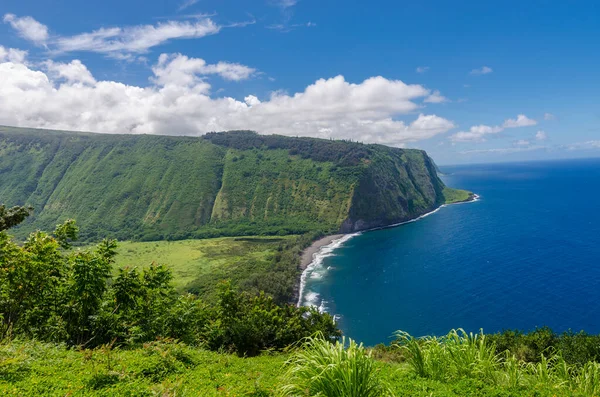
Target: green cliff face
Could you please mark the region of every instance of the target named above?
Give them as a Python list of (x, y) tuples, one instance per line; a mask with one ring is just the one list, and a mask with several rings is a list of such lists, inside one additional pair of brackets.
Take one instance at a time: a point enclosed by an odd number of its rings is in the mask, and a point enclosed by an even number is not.
[(225, 235), (302, 233), (307, 231), (346, 232), (396, 223), (416, 217), (444, 203), (443, 184), (439, 179), (434, 164), (425, 152), (338, 141), (260, 135), (246, 131), (210, 134), (200, 137), (90, 134), (0, 127), (0, 201), (9, 205), (29, 204), (36, 209), (34, 216), (15, 232), (22, 236), (35, 228), (48, 229), (67, 218), (76, 218), (85, 234), (83, 239), (93, 240), (108, 236), (124, 239), (156, 240)]

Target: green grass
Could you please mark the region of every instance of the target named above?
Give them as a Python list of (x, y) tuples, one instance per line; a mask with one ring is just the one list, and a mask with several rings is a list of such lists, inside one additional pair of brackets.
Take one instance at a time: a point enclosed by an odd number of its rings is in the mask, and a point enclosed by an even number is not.
[(135, 350), (113, 350), (103, 349), (78, 351), (36, 342), (15, 343), (0, 345), (0, 391), (1, 395), (24, 396), (210, 396), (270, 396), (276, 388), (280, 371), (286, 359), (284, 355), (245, 358), (190, 348), (182, 345), (155, 343)]
[(147, 267), (153, 262), (164, 265), (171, 269), (173, 273), (175, 286), (179, 292), (191, 291), (195, 292), (209, 299), (219, 281), (230, 279), (234, 285), (242, 284), (253, 276), (266, 273), (276, 261), (276, 256), (280, 249), (288, 244), (293, 244), (298, 240), (298, 236), (285, 236), (283, 237), (255, 237), (219, 238), (196, 240), (141, 242), (120, 242), (118, 248), (117, 267)]
[(464, 202), (469, 200), (473, 198), (473, 193), (469, 191), (444, 187), (443, 192), (446, 204), (451, 204), (460, 202)]
[(351, 339), (347, 341), (346, 339), (332, 343), (320, 337), (310, 337), (305, 341), (304, 348), (294, 353), (287, 364), (288, 369), (284, 376), (284, 384), (280, 387), (281, 395), (305, 395), (308, 390), (310, 395), (334, 397), (378, 397), (391, 396), (391, 391), (380, 375), (376, 363), (371, 357), (371, 353)]
[[(261, 397), (278, 396), (283, 386), (290, 383), (285, 371), (291, 369), (299, 361), (286, 354), (263, 355), (258, 357), (246, 358), (212, 352), (171, 343), (155, 343), (131, 350), (115, 350), (101, 349), (77, 351), (54, 345), (35, 342), (20, 342), (0, 343), (0, 394), (12, 396), (206, 396), (231, 396)], [(377, 361), (365, 362), (366, 354), (355, 347), (353, 353), (342, 353), (334, 348), (319, 356), (327, 358), (330, 352), (345, 359), (341, 361), (331, 360), (329, 370), (339, 375), (347, 369), (358, 368), (368, 369), (369, 377), (388, 386), (393, 396), (419, 397), (440, 396), (514, 396), (581, 396), (594, 394), (576, 392), (543, 384), (523, 384), (518, 386), (496, 385), (479, 379), (466, 377), (455, 379), (441, 380), (417, 377), (406, 363)], [(357, 363), (347, 366), (343, 363), (354, 356)], [(324, 394), (323, 396), (349, 396), (352, 394)], [(594, 372), (590, 370), (587, 377), (592, 377)], [(295, 394), (301, 396), (309, 394)]]

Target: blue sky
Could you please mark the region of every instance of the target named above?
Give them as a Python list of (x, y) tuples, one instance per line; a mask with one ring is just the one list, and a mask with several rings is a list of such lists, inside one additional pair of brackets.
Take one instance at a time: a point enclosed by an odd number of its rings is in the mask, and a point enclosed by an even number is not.
[(439, 164), (600, 156), (600, 78), (600, 7), (593, 2), (499, 1), (383, 1), (368, 3), (355, 1), (271, 0), (240, 1), (226, 0), (138, 1), (4, 0), (0, 6), (0, 124), (117, 133), (138, 133), (198, 135), (211, 130), (247, 128), (267, 133), (346, 139), (426, 149)]

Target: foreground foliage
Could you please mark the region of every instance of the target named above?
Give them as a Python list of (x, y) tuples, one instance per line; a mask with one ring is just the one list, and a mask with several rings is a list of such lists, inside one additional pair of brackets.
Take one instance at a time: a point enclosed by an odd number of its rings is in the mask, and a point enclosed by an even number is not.
[(535, 362), (528, 362), (518, 358), (514, 351), (505, 350), (498, 354), (495, 342), (487, 340), (486, 335), (470, 333), (460, 330), (453, 330), (444, 337), (426, 337), (417, 339), (404, 332), (398, 332), (396, 346), (404, 353), (412, 373), (419, 377), (444, 382), (454, 382), (464, 379), (476, 380), (505, 389), (514, 390), (530, 388), (535, 390), (550, 389), (559, 394), (565, 395), (598, 396), (600, 392), (600, 365), (596, 362), (590, 361), (581, 365), (568, 363), (560, 350), (549, 349), (542, 353)]
[(114, 277), (112, 269), (115, 260), (117, 245), (115, 241), (105, 240), (91, 249), (73, 249), (70, 242), (77, 237), (78, 230), (73, 220), (57, 227), (52, 235), (39, 231), (31, 234), (22, 246), (14, 243), (5, 232), (0, 232), (0, 338), (23, 337), (75, 346), (92, 347), (108, 344), (115, 346), (135, 345), (163, 338), (174, 338), (191, 345), (203, 346), (215, 350), (222, 349), (244, 355), (255, 355), (266, 349), (281, 349), (316, 332), (321, 332), (328, 337), (337, 337), (339, 333), (330, 315), (319, 313), (316, 309), (277, 304), (272, 296), (264, 293), (240, 293), (228, 282), (220, 284), (214, 303), (208, 304), (191, 294), (179, 295), (171, 284), (172, 276), (170, 270), (164, 266), (153, 264), (141, 270), (126, 267), (119, 269)]
[(346, 338), (334, 343), (318, 336), (307, 338), (302, 349), (293, 354), (287, 363), (288, 369), (284, 376), (284, 383), (280, 388), (280, 395), (285, 396), (302, 396), (345, 397), (373, 397), (390, 396), (391, 392), (389, 388), (383, 381), (380, 375), (375, 361), (371, 358), (371, 354), (361, 345), (350, 339), (346, 347)]
[[(535, 370), (531, 364), (520, 364), (523, 377), (518, 385), (495, 384), (470, 375), (458, 378), (450, 377), (442, 380), (418, 376), (402, 355), (402, 351), (396, 347), (389, 347), (399, 356), (397, 360), (379, 356), (377, 351), (360, 350), (355, 344), (349, 352), (340, 351), (340, 345), (323, 344), (316, 353), (313, 346), (295, 353), (264, 354), (256, 357), (242, 358), (235, 355), (214, 352), (172, 341), (158, 341), (144, 344), (134, 348), (123, 348), (107, 345), (92, 349), (76, 349), (54, 344), (31, 341), (14, 340), (0, 343), (0, 391), (3, 395), (44, 396), (233, 396), (273, 397), (278, 396), (315, 396), (319, 383), (318, 372), (303, 364), (316, 365), (325, 370), (327, 378), (335, 384), (343, 384), (349, 379), (365, 379), (368, 383), (381, 385), (381, 389), (399, 397), (460, 396), (520, 397), (531, 396), (598, 396), (594, 389), (594, 364), (590, 364), (578, 374), (571, 373), (571, 382), (587, 385), (587, 389), (572, 389), (569, 382), (561, 386), (545, 380), (542, 366)], [(320, 396), (352, 396), (351, 391), (343, 393), (330, 389), (331, 393)], [(369, 376), (357, 376), (349, 371), (359, 367)], [(290, 389), (290, 385), (304, 385), (306, 389)], [(540, 381), (529, 382), (532, 378)]]

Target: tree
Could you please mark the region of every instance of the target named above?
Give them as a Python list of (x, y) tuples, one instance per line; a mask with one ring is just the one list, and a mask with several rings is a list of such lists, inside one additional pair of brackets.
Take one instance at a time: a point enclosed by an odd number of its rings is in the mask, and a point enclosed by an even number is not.
[(0, 207), (0, 232), (4, 231), (16, 226), (21, 223), (30, 215), (33, 210), (31, 207), (16, 206), (9, 209), (7, 209), (3, 203)]

